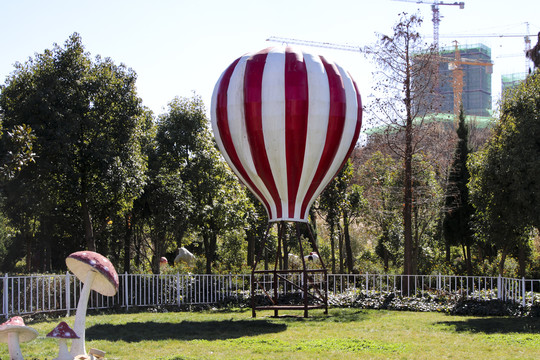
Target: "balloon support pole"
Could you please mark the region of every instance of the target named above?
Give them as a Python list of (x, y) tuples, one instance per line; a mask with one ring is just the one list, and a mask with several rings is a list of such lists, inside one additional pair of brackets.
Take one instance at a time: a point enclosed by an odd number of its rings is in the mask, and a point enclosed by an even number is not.
[[(256, 317), (256, 310), (274, 310), (274, 317), (279, 317), (279, 310), (303, 310), (303, 316), (307, 318), (310, 310), (323, 308), (325, 314), (328, 314), (328, 293), (327, 270), (321, 257), (312, 230), (307, 222), (308, 239), (317, 257), (320, 268), (308, 268), (306, 258), (302, 244), (300, 227), (302, 223), (296, 221), (296, 237), (298, 242), (302, 269), (287, 269), (280, 268), (280, 259), (282, 252), (286, 252), (285, 242), (285, 222), (278, 222), (278, 246), (273, 270), (257, 270), (258, 263), (262, 257), (262, 253), (267, 241), (269, 232), (274, 223), (269, 224), (253, 265), (251, 275), (251, 297), (252, 317)], [(292, 293), (301, 295), (301, 303), (288, 301), (286, 296)], [(288, 253), (282, 255), (288, 258)]]

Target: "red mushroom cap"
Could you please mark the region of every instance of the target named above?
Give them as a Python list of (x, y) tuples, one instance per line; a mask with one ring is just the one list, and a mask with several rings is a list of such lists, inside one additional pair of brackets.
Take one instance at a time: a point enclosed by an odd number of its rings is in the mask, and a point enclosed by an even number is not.
[(19, 332), (19, 342), (25, 342), (30, 341), (36, 338), (38, 334), (37, 330), (29, 327), (24, 324), (24, 320), (18, 316), (16, 316), (11, 318), (7, 321), (1, 324), (0, 325), (0, 342), (6, 343), (8, 340), (8, 332)]
[(0, 325), (1, 326), (7, 325), (14, 326), (26, 326), (22, 317), (18, 316), (16, 316), (9, 319), (5, 322), (1, 324)]
[(112, 263), (105, 257), (98, 253), (90, 251), (81, 251), (70, 254), (66, 259), (66, 264), (69, 270), (80, 280), (84, 282), (88, 271), (94, 271), (97, 273), (91, 287), (94, 290), (106, 296), (114, 296), (118, 290), (119, 282), (118, 275)]
[(50, 332), (45, 336), (47, 337), (58, 338), (71, 339), (75, 339), (79, 338), (79, 337), (75, 332), (66, 322), (62, 321)]

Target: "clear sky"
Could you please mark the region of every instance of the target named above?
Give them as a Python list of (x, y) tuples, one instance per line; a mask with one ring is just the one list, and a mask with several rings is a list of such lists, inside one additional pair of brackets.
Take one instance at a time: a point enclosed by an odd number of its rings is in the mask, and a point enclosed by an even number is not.
[[(100, 54), (134, 69), (138, 75), (137, 88), (143, 103), (157, 114), (165, 112), (167, 103), (177, 96), (191, 96), (193, 91), (202, 96), (208, 109), (213, 88), (222, 71), (235, 59), (245, 53), (255, 51), (277, 44), (264, 41), (271, 36), (275, 36), (354, 45), (371, 45), (376, 39), (375, 33), (390, 34), (400, 12), (420, 12), (424, 19), (422, 33), (430, 37), (433, 31), (431, 5), (387, 0), (146, 0), (0, 0), (0, 15), (3, 30), (0, 39), (0, 74), (2, 84), (16, 62), (23, 62), (36, 53), (52, 48), (54, 43), (62, 44), (74, 32), (80, 33), (86, 49), (93, 56)], [(464, 0), (465, 8), (460, 10), (458, 6), (440, 6), (442, 18), (440, 26), (441, 45), (451, 45), (455, 38), (447, 37), (456, 34), (497, 35), (504, 34), (525, 34), (528, 21), (531, 35), (540, 32), (540, 0)], [(483, 37), (479, 38), (457, 38), (463, 44), (484, 43), (492, 48), (492, 56), (495, 63), (493, 82), (494, 98), (498, 96), (501, 73), (525, 72), (524, 37), (505, 38)], [(350, 71), (357, 82), (364, 100), (371, 90), (372, 64), (360, 54), (319, 48), (309, 48), (311, 52), (320, 53), (334, 60)], [(537, 40), (535, 36), (531, 38), (533, 47)], [(443, 0), (451, 4), (455, 0)]]

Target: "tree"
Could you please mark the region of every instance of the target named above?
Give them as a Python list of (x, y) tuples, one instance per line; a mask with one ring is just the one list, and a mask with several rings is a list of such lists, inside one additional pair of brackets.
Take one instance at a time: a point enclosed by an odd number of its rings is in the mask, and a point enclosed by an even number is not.
[(468, 143), (468, 128), (465, 122), (465, 117), (462, 105), (459, 118), (459, 123), (457, 131), (458, 139), (454, 153), (454, 158), (449, 171), (445, 197), (445, 210), (443, 222), (443, 230), (446, 246), (446, 261), (450, 263), (450, 245), (461, 245), (463, 252), (463, 256), (466, 262), (468, 276), (472, 276), (472, 269), (471, 248), (473, 244), (473, 235), (471, 227), (472, 218), (474, 210), (469, 200), (469, 190), (467, 186), (469, 182), (470, 176), (467, 166), (467, 161), (470, 151)]
[[(80, 36), (75, 32), (65, 43), (63, 47), (57, 45), (23, 64), (17, 63), (15, 71), (8, 77), (0, 95), (0, 108), (6, 126), (11, 127), (25, 124), (31, 128), (35, 137), (32, 148), (36, 160), (21, 170), (17, 180), (3, 187), (10, 204), (16, 204), (18, 197), (31, 199), (33, 206), (29, 211), (18, 208), (18, 213), (26, 212), (25, 221), (39, 221), (39, 233), (46, 249), (51, 247), (51, 252), (63, 257), (66, 250), (52, 251), (57, 241), (65, 241), (67, 233), (71, 245), (66, 249), (76, 249), (82, 246), (90, 250), (102, 249), (107, 252), (108, 242), (97, 243), (96, 238), (107, 226), (113, 216), (130, 208), (134, 199), (139, 195), (145, 182), (146, 160), (141, 151), (141, 143), (146, 135), (144, 130), (151, 118), (142, 106), (135, 89), (136, 73), (122, 65), (117, 65), (110, 59), (97, 56), (93, 61), (85, 51)], [(29, 224), (17, 224), (22, 229)], [(84, 243), (79, 243), (78, 238), (85, 239)]]
[[(191, 98), (176, 98), (169, 103), (169, 112), (158, 119), (157, 148), (159, 160), (158, 167), (168, 174), (176, 174), (174, 181), (164, 188), (175, 189), (175, 195), (179, 206), (183, 206), (185, 211), (169, 211), (166, 215), (176, 225), (170, 224), (175, 230), (174, 240), (180, 247), (183, 235), (188, 230), (197, 232), (202, 240), (207, 273), (211, 273), (216, 258), (219, 237), (230, 233), (234, 228), (243, 227), (249, 206), (245, 191), (240, 185), (237, 179), (221, 157), (209, 129), (204, 105), (200, 97), (195, 96)], [(173, 206), (173, 204), (166, 205), (156, 201), (156, 206), (166, 208)], [(155, 253), (155, 259), (159, 259), (160, 253)]]
[(403, 222), (404, 244), (404, 274), (413, 274), (413, 200), (414, 196), (413, 189), (412, 167), (413, 155), (417, 152), (419, 144), (425, 134), (422, 131), (422, 124), (426, 115), (433, 111), (436, 104), (434, 88), (436, 84), (437, 69), (436, 52), (433, 46), (426, 49), (417, 30), (423, 20), (419, 16), (402, 13), (399, 22), (395, 25), (391, 36), (381, 35), (377, 44), (369, 52), (381, 68), (380, 77), (376, 93), (385, 95), (375, 98), (373, 115), (379, 120), (388, 125), (386, 133), (389, 147), (403, 160)]
[[(471, 199), (477, 215), (477, 236), (496, 247), (501, 253), (501, 261), (499, 265), (499, 274), (503, 272), (505, 258), (514, 247), (526, 246), (530, 227), (540, 228), (540, 182), (540, 147), (537, 142), (540, 137), (540, 74), (537, 70), (513, 91), (505, 92), (501, 106), (500, 117), (495, 126), (493, 136), (482, 150), (472, 155), (468, 164), (471, 174), (469, 186), (471, 193)], [(525, 250), (519, 253), (526, 254)]]

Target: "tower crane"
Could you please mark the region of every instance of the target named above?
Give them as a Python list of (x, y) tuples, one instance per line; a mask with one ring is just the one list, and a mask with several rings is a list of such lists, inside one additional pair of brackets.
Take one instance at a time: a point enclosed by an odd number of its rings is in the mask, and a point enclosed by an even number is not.
[(430, 4), (433, 14), (432, 18), (433, 26), (433, 37), (434, 39), (433, 44), (438, 51), (439, 45), (439, 26), (441, 19), (439, 7), (441, 5), (455, 6), (459, 6), (460, 9), (464, 9), (465, 3), (463, 2), (452, 2), (454, 3), (432, 0), (434, 1), (412, 0), (392, 0), (395, 1), (408, 2), (412, 3), (423, 4)]

